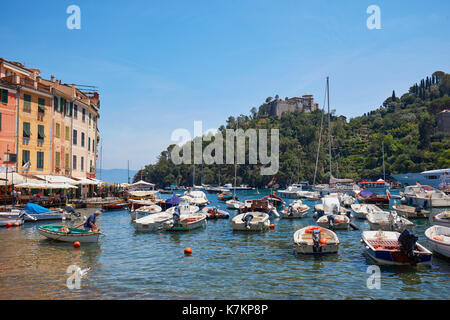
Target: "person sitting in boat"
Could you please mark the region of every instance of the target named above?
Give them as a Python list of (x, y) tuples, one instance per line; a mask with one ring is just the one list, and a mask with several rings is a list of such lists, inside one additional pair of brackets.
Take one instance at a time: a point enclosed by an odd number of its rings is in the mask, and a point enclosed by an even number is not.
[(288, 210), (288, 215), (291, 216), (293, 215), (293, 208), (292, 204), (290, 204)]
[(92, 214), (90, 215), (84, 224), (84, 227), (86, 231), (90, 231), (95, 232), (99, 229), (98, 228), (96, 224), (96, 218), (101, 212), (99, 209)]

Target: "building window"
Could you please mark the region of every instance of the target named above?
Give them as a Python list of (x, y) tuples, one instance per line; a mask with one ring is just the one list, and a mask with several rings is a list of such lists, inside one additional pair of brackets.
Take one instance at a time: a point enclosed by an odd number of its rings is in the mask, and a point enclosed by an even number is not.
[(73, 110), (73, 113), (74, 119), (77, 119), (78, 107), (75, 103)]
[(61, 124), (57, 123), (55, 125), (55, 136), (58, 138), (60, 138), (60, 125)]
[(77, 145), (77, 130), (74, 129), (73, 132), (73, 145)]
[(77, 164), (76, 166), (77, 162), (77, 158), (76, 155), (73, 155), (73, 165), (72, 163), (73, 167), (73, 170), (77, 170)]
[(54, 99), (54, 111), (58, 112), (59, 111), (58, 104), (58, 97), (55, 96)]
[(90, 160), (90, 173), (93, 173), (94, 170), (92, 160)]
[(72, 116), (73, 102), (66, 101), (66, 104), (65, 115), (70, 117)]
[(55, 152), (55, 168), (59, 169), (60, 167), (60, 152)]
[(94, 148), (95, 142), (94, 144), (94, 139), (92, 139), (92, 152), (94, 152)]
[(43, 169), (44, 167), (44, 152), (37, 152), (37, 169)]
[(70, 130), (69, 126), (66, 126), (65, 129), (65, 139), (68, 141), (70, 141)]
[(91, 139), (92, 138), (88, 137), (88, 151), (90, 151), (91, 147)]
[(89, 114), (89, 125), (91, 125), (91, 120), (92, 116), (90, 112)]
[(62, 113), (63, 113), (64, 109), (64, 102), (65, 102), (63, 98), (61, 96), (60, 98), (60, 107), (59, 112)]
[(69, 155), (67, 152), (65, 155), (65, 168), (68, 169), (69, 167)]
[(44, 114), (45, 112), (45, 99), (41, 98), (38, 98), (38, 113), (40, 113)]
[(30, 151), (28, 150), (22, 150), (22, 166), (26, 164), (26, 163), (30, 161)]
[(42, 125), (38, 125), (38, 140), (43, 140), (44, 138), (44, 126)]
[(26, 122), (24, 122), (23, 125), (23, 137), (26, 138), (30, 138), (31, 134), (30, 129), (30, 123)]
[(84, 108), (82, 108), (82, 121), (85, 122), (86, 109)]
[(2, 115), (0, 112), (0, 132), (2, 129)]
[(23, 105), (23, 110), (26, 112), (31, 112), (31, 96), (26, 94), (24, 94), (23, 97), (24, 102)]
[(81, 159), (80, 168), (81, 166), (81, 171), (84, 171), (84, 158), (82, 155)]
[(85, 134), (83, 131), (81, 134), (81, 147), (84, 147), (85, 145)]
[(8, 104), (8, 90), (4, 89), (0, 89), (1, 93), (1, 102), (5, 104)]

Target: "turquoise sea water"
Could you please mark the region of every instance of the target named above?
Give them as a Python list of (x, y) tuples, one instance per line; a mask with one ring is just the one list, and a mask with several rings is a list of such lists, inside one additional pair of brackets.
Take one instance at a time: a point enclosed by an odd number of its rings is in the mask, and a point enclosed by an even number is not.
[[(363, 246), (360, 242), (361, 231), (336, 231), (341, 243), (338, 254), (318, 257), (295, 255), (293, 251), (293, 233), (302, 227), (313, 224), (312, 210), (304, 220), (272, 219), (276, 229), (263, 233), (241, 233), (231, 230), (231, 219), (209, 220), (206, 228), (188, 232), (169, 233), (164, 231), (153, 233), (136, 233), (127, 211), (110, 211), (102, 214), (98, 219), (99, 228), (106, 234), (97, 244), (82, 244), (81, 248), (75, 250), (71, 243), (52, 242), (39, 234), (36, 227), (50, 222), (28, 223), (23, 226), (8, 229), (0, 227), (0, 299), (447, 299), (450, 292), (450, 260), (434, 255), (431, 266), (409, 267), (381, 267), (381, 289), (367, 289), (368, 276), (367, 267), (373, 263), (364, 253)], [(68, 290), (66, 282), (70, 274), (65, 272), (70, 265), (76, 265), (83, 269), (90, 268), (82, 280), (80, 289)], [(429, 220), (413, 220), (415, 224), (414, 231), (419, 237), (419, 242), (427, 247), (424, 231), (431, 225)], [(240, 199), (256, 198), (255, 191), (242, 191), (237, 193)], [(365, 220), (354, 220), (363, 231), (370, 228)], [(218, 203), (216, 194), (207, 194), (208, 198), (226, 210), (225, 204)], [(192, 248), (193, 256), (185, 256), (183, 250), (187, 247)], [(95, 209), (78, 209), (86, 216)], [(81, 224), (81, 220), (72, 220), (69, 225)], [(315, 202), (305, 201), (312, 209)], [(232, 217), (237, 213), (230, 211)]]

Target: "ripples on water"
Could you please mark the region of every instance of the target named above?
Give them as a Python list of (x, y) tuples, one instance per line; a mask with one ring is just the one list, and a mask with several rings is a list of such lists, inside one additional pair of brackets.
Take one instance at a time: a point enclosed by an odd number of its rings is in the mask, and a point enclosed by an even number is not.
[[(39, 235), (36, 226), (52, 222), (28, 223), (23, 226), (9, 229), (0, 228), (0, 299), (414, 299), (446, 299), (450, 291), (450, 264), (448, 259), (434, 255), (431, 266), (422, 266), (417, 268), (381, 266), (381, 290), (370, 290), (365, 286), (368, 278), (367, 267), (373, 263), (364, 254), (360, 231), (336, 231), (341, 243), (338, 254), (318, 257), (297, 255), (293, 252), (293, 233), (300, 228), (314, 223), (311, 211), (307, 218), (295, 220), (285, 219), (273, 220), (276, 228), (265, 233), (245, 233), (232, 231), (230, 219), (208, 221), (206, 228), (187, 232), (169, 233), (164, 231), (153, 233), (136, 233), (130, 221), (128, 211), (113, 211), (103, 213), (98, 219), (99, 228), (106, 234), (97, 244), (82, 244), (81, 249), (74, 249), (71, 243), (52, 242)], [(90, 269), (83, 279), (79, 290), (69, 290), (66, 285), (68, 266), (73, 265)], [(419, 241), (426, 246), (424, 232), (430, 224), (428, 220), (415, 220), (414, 232), (419, 236)], [(363, 231), (369, 228), (367, 222), (360, 220), (354, 221)], [(240, 192), (242, 199), (255, 198), (254, 192)], [(208, 198), (225, 209), (225, 205), (218, 202), (215, 194), (207, 194)], [(184, 247), (192, 247), (193, 256), (184, 256)], [(86, 216), (95, 209), (79, 209)], [(73, 220), (70, 225), (80, 224), (80, 220)], [(314, 202), (305, 201), (312, 209)]]

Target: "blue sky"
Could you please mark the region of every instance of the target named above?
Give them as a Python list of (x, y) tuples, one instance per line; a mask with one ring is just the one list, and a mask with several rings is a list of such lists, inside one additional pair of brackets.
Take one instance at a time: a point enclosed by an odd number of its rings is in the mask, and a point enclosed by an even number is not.
[[(145, 164), (154, 162), (161, 151), (171, 143), (170, 136), (175, 128), (185, 128), (193, 132), (193, 120), (203, 120), (203, 129), (220, 127), (230, 115), (249, 114), (251, 107), (258, 107), (269, 96), (295, 96), (312, 93), (322, 107), (326, 76), (330, 77), (330, 106), (347, 117), (357, 116), (377, 107), (395, 90), (398, 95), (407, 91), (410, 85), (437, 70), (450, 71), (450, 1), (266, 1), (262, 0), (246, 1), (223, 0), (219, 1), (27, 1), (3, 3), (1, 7), (0, 34), (0, 57), (24, 63), (26, 67), (40, 68), (44, 78), (54, 75), (63, 82), (98, 86), (101, 94), (101, 118), (99, 122), (100, 135), (103, 140), (103, 168), (126, 168), (129, 159), (131, 168), (138, 169)], [(66, 29), (67, 8), (72, 3), (81, 8), (81, 30)], [(373, 3), (381, 8), (381, 30), (368, 30), (366, 8)]]

